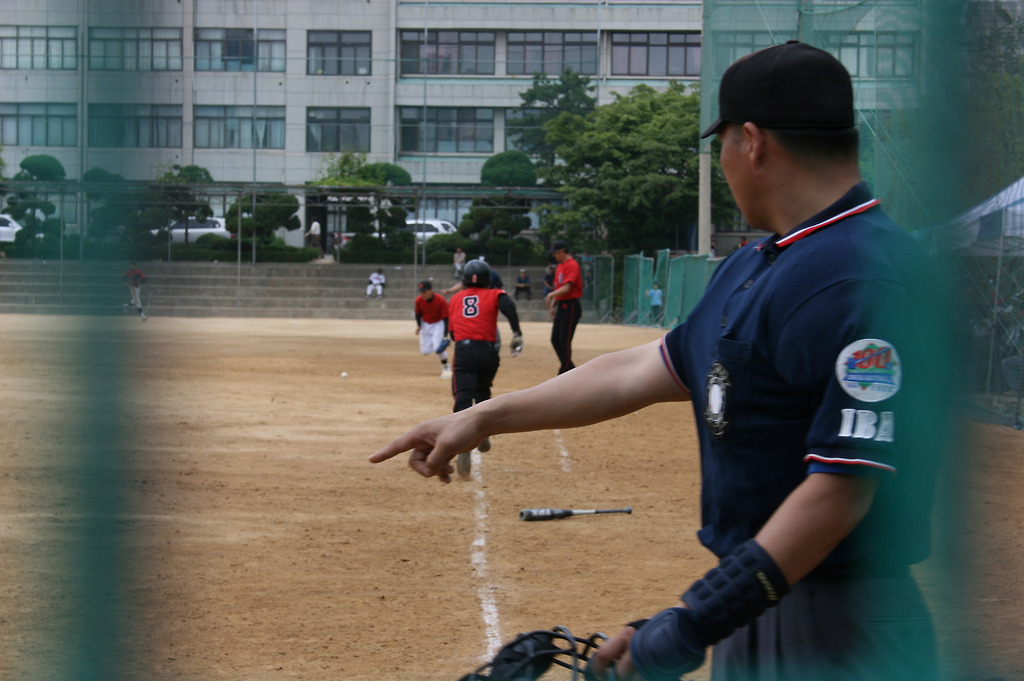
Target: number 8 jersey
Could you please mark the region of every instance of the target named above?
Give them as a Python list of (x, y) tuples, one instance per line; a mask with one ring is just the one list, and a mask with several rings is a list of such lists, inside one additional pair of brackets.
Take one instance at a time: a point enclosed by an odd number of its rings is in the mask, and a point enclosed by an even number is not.
[(449, 325), (451, 334), (456, 342), (464, 340), (476, 340), (493, 342), (497, 340), (497, 322), (499, 310), (498, 298), (506, 293), (502, 289), (470, 287), (457, 292), (452, 297), (449, 303)]

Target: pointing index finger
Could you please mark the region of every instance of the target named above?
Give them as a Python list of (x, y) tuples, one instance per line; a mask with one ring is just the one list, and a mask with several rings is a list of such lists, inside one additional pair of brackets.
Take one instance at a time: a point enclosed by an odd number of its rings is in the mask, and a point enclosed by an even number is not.
[(404, 446), (400, 444), (404, 437), (393, 441), (367, 458), (370, 463), (379, 463), (387, 460), (399, 454), (412, 448), (412, 445)]

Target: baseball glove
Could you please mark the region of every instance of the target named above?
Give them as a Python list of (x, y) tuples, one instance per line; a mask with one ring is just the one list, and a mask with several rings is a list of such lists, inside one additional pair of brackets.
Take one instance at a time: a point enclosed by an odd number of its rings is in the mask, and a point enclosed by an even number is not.
[(522, 352), (524, 346), (524, 342), (523, 338), (521, 334), (514, 334), (510, 343), (511, 355), (513, 358)]
[(450, 344), (450, 339), (444, 338), (438, 345), (435, 351), (435, 353), (439, 355), (445, 351)]
[(501, 648), (492, 660), (475, 671), (462, 677), (459, 681), (534, 681), (546, 672), (553, 664), (571, 670), (573, 680), (582, 678), (585, 665), (593, 651), (608, 638), (604, 634), (596, 633), (586, 639), (573, 636), (567, 628), (558, 626), (551, 631), (539, 630), (521, 634)]

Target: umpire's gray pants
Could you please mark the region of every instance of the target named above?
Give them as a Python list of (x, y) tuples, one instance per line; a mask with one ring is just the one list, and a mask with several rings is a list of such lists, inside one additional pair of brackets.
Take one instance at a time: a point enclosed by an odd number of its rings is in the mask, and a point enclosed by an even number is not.
[(798, 583), (779, 605), (717, 644), (712, 653), (712, 681), (932, 681), (938, 677), (934, 629), (929, 611), (914, 580), (908, 577), (835, 578), (807, 578)]

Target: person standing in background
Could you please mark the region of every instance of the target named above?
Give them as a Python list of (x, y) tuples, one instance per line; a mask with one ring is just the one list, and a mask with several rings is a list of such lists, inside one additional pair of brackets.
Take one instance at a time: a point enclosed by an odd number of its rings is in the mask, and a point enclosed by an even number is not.
[(308, 246), (317, 248), (322, 254), (323, 248), (321, 241), (321, 230), (320, 223), (315, 219), (311, 224), (309, 229), (305, 234), (308, 240)]
[(581, 314), (580, 298), (583, 293), (582, 281), (580, 267), (576, 260), (571, 257), (568, 242), (558, 239), (552, 244), (552, 254), (558, 263), (554, 276), (554, 289), (547, 294), (545, 302), (549, 309), (553, 322), (551, 337), (551, 343), (559, 360), (558, 375), (575, 368), (572, 358), (572, 342)]
[(529, 277), (526, 273), (526, 269), (520, 269), (520, 270), (515, 282), (515, 291), (514, 296), (515, 300), (519, 300), (520, 293), (525, 293), (527, 300), (531, 300), (531, 282)]
[(457, 247), (453, 256), (454, 276), (455, 279), (460, 280), (462, 276), (463, 269), (466, 261), (466, 255), (460, 247)]
[(658, 284), (654, 282), (651, 289), (646, 292), (650, 302), (650, 319), (652, 324), (659, 324), (661, 320), (662, 312), (663, 291), (660, 289)]
[(134, 262), (129, 264), (129, 268), (123, 275), (123, 279), (128, 285), (130, 292), (130, 301), (123, 306), (126, 311), (128, 307), (136, 308), (141, 319), (144, 321), (148, 318), (144, 313), (141, 299), (141, 287), (147, 278)]

